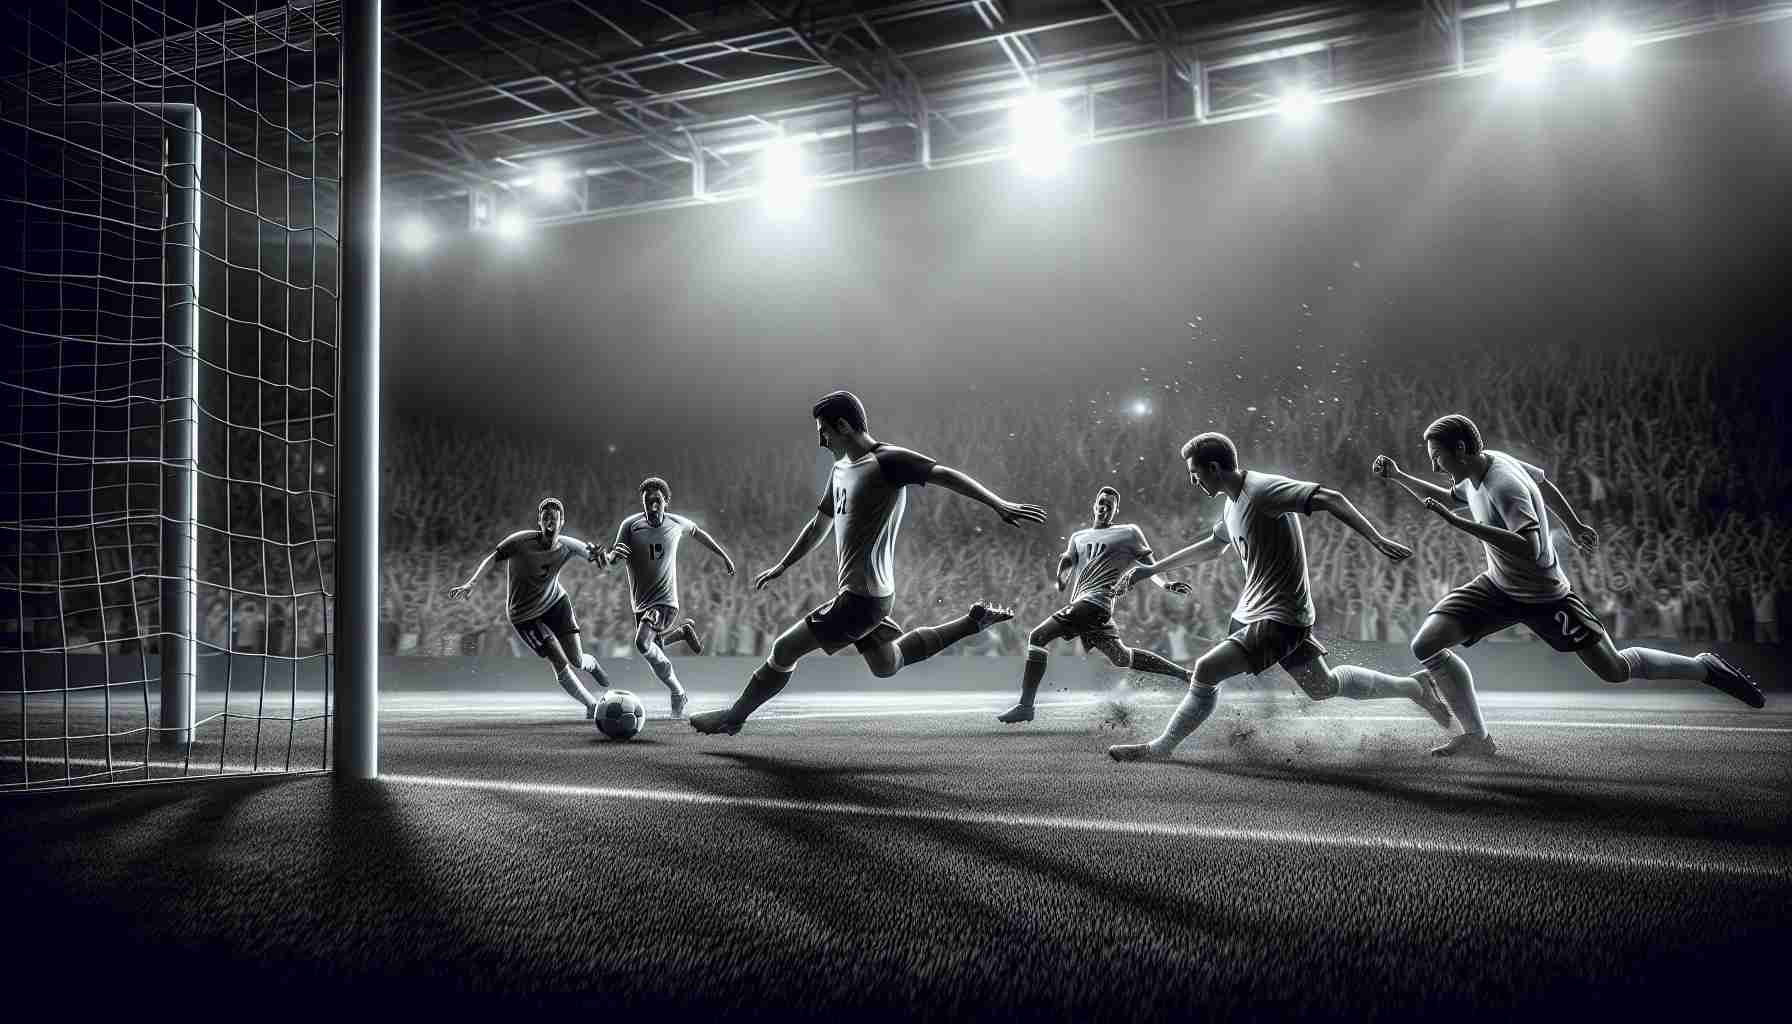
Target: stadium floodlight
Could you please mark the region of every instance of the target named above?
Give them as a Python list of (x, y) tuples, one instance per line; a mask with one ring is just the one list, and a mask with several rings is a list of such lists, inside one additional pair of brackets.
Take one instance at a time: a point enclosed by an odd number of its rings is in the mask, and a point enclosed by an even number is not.
[(514, 210), (506, 210), (499, 214), (495, 221), (495, 229), (499, 237), (506, 241), (513, 241), (521, 238), (524, 233), (525, 225), (522, 216)]
[(1133, 415), (1142, 417), (1148, 415), (1151, 410), (1151, 405), (1146, 399), (1136, 399), (1131, 403), (1130, 410)]
[(1541, 46), (1527, 39), (1519, 39), (1511, 43), (1500, 53), (1499, 63), (1502, 74), (1509, 80), (1520, 82), (1533, 82), (1541, 77), (1548, 63), (1548, 56)]
[(1049, 95), (1032, 93), (1011, 107), (1012, 153), (1017, 163), (1025, 173), (1036, 176), (1053, 174), (1062, 169), (1067, 160), (1068, 142), (1063, 120), (1063, 113), (1057, 101)]
[(428, 246), (432, 239), (432, 235), (426, 221), (422, 217), (414, 216), (405, 220), (400, 224), (397, 235), (401, 247), (412, 252), (420, 252)]
[(1303, 119), (1313, 113), (1317, 105), (1317, 99), (1311, 89), (1303, 85), (1295, 85), (1284, 91), (1278, 105), (1279, 113), (1293, 119)]
[(547, 162), (538, 167), (534, 182), (536, 189), (543, 194), (552, 196), (562, 194), (566, 188), (566, 181), (563, 171), (557, 163)]
[(1583, 41), (1583, 54), (1590, 64), (1602, 67), (1608, 67), (1621, 63), (1630, 48), (1630, 41), (1626, 34), (1609, 25), (1599, 25), (1590, 30)]
[(781, 136), (763, 150), (761, 172), (763, 176), (761, 190), (768, 206), (777, 213), (788, 213), (794, 211), (808, 187), (809, 181), (804, 169), (804, 155), (800, 142), (793, 137)]

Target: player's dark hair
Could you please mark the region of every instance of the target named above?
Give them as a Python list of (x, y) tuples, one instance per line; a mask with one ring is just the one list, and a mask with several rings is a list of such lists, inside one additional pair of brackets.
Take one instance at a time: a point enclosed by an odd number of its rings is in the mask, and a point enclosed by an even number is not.
[(564, 506), (561, 500), (556, 497), (549, 496), (542, 499), (538, 504), (538, 516), (543, 511), (550, 507), (557, 509), (564, 515)]
[(1121, 496), (1117, 489), (1111, 486), (1102, 486), (1097, 493), (1097, 497), (1103, 494), (1112, 494), (1117, 504)]
[(836, 420), (845, 420), (854, 431), (863, 432), (868, 430), (868, 422), (864, 405), (857, 396), (848, 391), (841, 390), (830, 393), (817, 402), (812, 409), (812, 417), (831, 425)]
[(1460, 414), (1449, 414), (1436, 419), (1422, 434), (1425, 441), (1435, 441), (1441, 446), (1453, 450), (1458, 443), (1464, 444), (1468, 455), (1479, 454), (1483, 449), (1482, 437), (1476, 425), (1467, 416)]
[(1238, 467), (1238, 456), (1236, 447), (1232, 440), (1222, 433), (1206, 432), (1192, 438), (1182, 446), (1180, 454), (1184, 460), (1194, 458), (1197, 464), (1217, 463), (1222, 471), (1232, 471)]
[(669, 503), (670, 499), (670, 493), (669, 486), (665, 480), (656, 476), (652, 476), (643, 480), (639, 486), (640, 495), (644, 496), (650, 491), (658, 490), (665, 501)]

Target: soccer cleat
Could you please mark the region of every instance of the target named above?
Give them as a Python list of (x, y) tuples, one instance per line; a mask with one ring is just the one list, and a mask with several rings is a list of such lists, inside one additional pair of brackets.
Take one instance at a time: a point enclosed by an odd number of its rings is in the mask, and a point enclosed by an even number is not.
[(1430, 750), (1431, 755), (1439, 757), (1464, 756), (1494, 756), (1497, 750), (1496, 745), (1491, 736), (1476, 736), (1466, 733), (1457, 735), (1444, 744)]
[(978, 631), (985, 630), (996, 624), (1013, 619), (1015, 614), (1012, 609), (979, 601), (973, 604), (969, 610), (969, 614)]
[(1036, 715), (1032, 703), (1018, 703), (1007, 711), (997, 716), (999, 722), (1010, 724), (1032, 721)]
[(674, 720), (683, 719), (688, 700), (688, 695), (683, 689), (670, 693), (671, 711), (670, 717)]
[(1170, 759), (1170, 754), (1161, 752), (1152, 743), (1121, 744), (1111, 745), (1107, 751), (1110, 758), (1117, 762), (1146, 761), (1161, 761)]
[(1762, 708), (1765, 703), (1764, 695), (1747, 674), (1717, 654), (1711, 653), (1700, 653), (1695, 659), (1705, 666), (1708, 674), (1705, 683), (1754, 708)]
[(679, 628), (680, 635), (693, 655), (701, 655), (704, 647), (701, 637), (697, 633), (694, 621), (687, 617)]
[(724, 709), (690, 715), (688, 721), (692, 728), (700, 733), (734, 735), (740, 731), (743, 723), (728, 717), (728, 711)]
[(1421, 691), (1415, 702), (1433, 718), (1441, 728), (1450, 729), (1452, 716), (1448, 707), (1429, 672), (1421, 669), (1412, 676), (1419, 683)]
[(585, 720), (594, 722), (598, 705), (596, 702), (585, 706)]

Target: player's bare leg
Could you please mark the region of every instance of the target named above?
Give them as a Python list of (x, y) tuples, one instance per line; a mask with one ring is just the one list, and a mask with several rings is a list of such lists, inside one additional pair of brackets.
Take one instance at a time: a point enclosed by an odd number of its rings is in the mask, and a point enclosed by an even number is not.
[(1185, 683), (1193, 682), (1194, 677), (1191, 671), (1151, 651), (1140, 648), (1131, 648), (1117, 639), (1110, 639), (1098, 644), (1095, 649), (1107, 657), (1114, 666), (1148, 674), (1165, 675), (1179, 679)]
[(1633, 647), (1618, 651), (1607, 635), (1596, 646), (1577, 652), (1582, 662), (1608, 683), (1622, 683), (1637, 679), (1678, 679), (1702, 682), (1754, 708), (1764, 707), (1765, 696), (1747, 674), (1716, 654), (1707, 652), (1691, 657), (1649, 648)]
[(894, 641), (867, 648), (862, 652), (866, 662), (873, 674), (881, 679), (893, 676), (904, 667), (930, 658), (956, 643), (996, 624), (1013, 619), (1013, 611), (1005, 607), (978, 601), (962, 616), (941, 624), (909, 630)]
[(1020, 702), (996, 717), (1001, 723), (1014, 724), (1034, 720), (1034, 703), (1037, 691), (1044, 677), (1049, 658), (1048, 645), (1066, 634), (1064, 625), (1053, 616), (1040, 623), (1029, 635)]
[[(580, 645), (579, 634), (568, 632), (548, 641), (543, 648), (558, 683), (564, 691), (584, 706), (587, 720), (594, 718), (598, 702), (579, 680), (574, 672), (567, 651), (572, 651), (583, 663), (589, 656), (584, 654)], [(595, 659), (590, 659), (591, 666), (595, 666)], [(600, 674), (594, 674), (594, 678), (601, 678)], [(606, 681), (599, 684), (607, 685)]]
[(670, 692), (670, 717), (675, 720), (683, 719), (688, 696), (677, 678), (674, 668), (657, 639), (658, 633), (654, 627), (652, 615), (638, 622), (635, 643), (636, 649), (648, 663), (655, 674)]
[(1330, 667), (1324, 657), (1318, 657), (1289, 673), (1307, 696), (1316, 701), (1339, 697), (1356, 700), (1370, 700), (1404, 698), (1412, 701), (1434, 719), (1440, 728), (1449, 729), (1451, 721), (1451, 711), (1427, 672), (1409, 676), (1396, 676), (1352, 665)]
[(1472, 674), (1467, 665), (1451, 649), (1469, 638), (1460, 620), (1448, 615), (1432, 614), (1424, 622), (1411, 644), (1412, 654), (1419, 660), (1464, 731), (1446, 743), (1430, 750), (1434, 756), (1453, 756), (1469, 754), (1493, 755), (1498, 748), (1486, 729), (1478, 704)]
[(744, 690), (731, 707), (691, 715), (688, 720), (693, 729), (702, 733), (735, 735), (750, 715), (784, 688), (801, 658), (822, 648), (804, 618), (785, 630), (776, 640), (766, 662), (755, 671)]
[(1226, 640), (1214, 646), (1197, 661), (1188, 691), (1159, 736), (1146, 743), (1119, 744), (1108, 747), (1108, 756), (1117, 761), (1167, 760), (1177, 746), (1205, 721), (1216, 705), (1219, 684), (1227, 678), (1250, 671), (1246, 651), (1237, 643)]

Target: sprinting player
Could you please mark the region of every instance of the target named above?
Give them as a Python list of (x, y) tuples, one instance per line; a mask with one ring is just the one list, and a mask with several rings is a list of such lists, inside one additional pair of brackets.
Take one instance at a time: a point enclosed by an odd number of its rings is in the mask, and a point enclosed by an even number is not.
[[(1151, 548), (1137, 525), (1114, 525), (1121, 495), (1115, 488), (1104, 486), (1096, 493), (1093, 525), (1072, 534), (1056, 568), (1056, 588), (1062, 592), (1073, 578), (1072, 601), (1035, 627), (1029, 636), (1020, 702), (997, 717), (1002, 722), (1011, 724), (1034, 720), (1034, 700), (1047, 668), (1049, 643), (1067, 637), (1080, 639), (1086, 651), (1100, 651), (1116, 666), (1193, 681), (1193, 673), (1149, 650), (1127, 648), (1112, 621), (1113, 589), (1124, 571), (1139, 564), (1150, 564)], [(1188, 583), (1168, 581), (1155, 574), (1149, 578), (1161, 588), (1183, 596), (1192, 592)]]
[(571, 665), (578, 664), (600, 688), (608, 688), (608, 680), (595, 657), (582, 651), (579, 629), (569, 596), (558, 579), (563, 568), (575, 556), (607, 566), (608, 562), (602, 550), (560, 532), (564, 519), (564, 506), (558, 498), (546, 497), (538, 505), (538, 530), (524, 530), (511, 534), (481, 560), (467, 581), (450, 589), (450, 598), (465, 600), (492, 561), (503, 561), (507, 568), (507, 602), (510, 621), (522, 640), (539, 656), (548, 660), (562, 689), (585, 706), (587, 719), (593, 718), (598, 702), (575, 675)]
[(868, 433), (865, 406), (851, 392), (837, 391), (822, 398), (813, 408), (819, 443), (836, 457), (828, 485), (815, 512), (782, 560), (756, 577), (755, 590), (765, 587), (812, 550), (832, 527), (839, 561), (839, 593), (779, 635), (769, 656), (731, 707), (692, 715), (689, 722), (698, 732), (736, 734), (749, 716), (785, 686), (798, 661), (819, 648), (831, 655), (848, 646), (857, 648), (876, 677), (887, 677), (1013, 615), (1009, 609), (978, 601), (962, 616), (945, 623), (904, 632), (890, 616), (895, 588), (894, 549), (906, 503), (906, 486), (936, 484), (988, 505), (1009, 526), (1046, 521), (1047, 513), (1037, 506), (1006, 501), (967, 475), (910, 450), (878, 442)]
[[(1493, 754), (1497, 748), (1482, 719), (1469, 666), (1451, 651), (1521, 622), (1558, 652), (1573, 652), (1602, 679), (1616, 684), (1635, 679), (1683, 679), (1703, 682), (1755, 708), (1764, 706), (1765, 698), (1747, 675), (1713, 652), (1690, 657), (1637, 646), (1618, 651), (1595, 613), (1572, 591), (1553, 549), (1548, 518), (1552, 510), (1562, 517), (1578, 545), (1589, 548), (1597, 543), (1597, 533), (1582, 521), (1541, 469), (1498, 451), (1485, 449), (1478, 428), (1468, 417), (1452, 413), (1433, 422), (1423, 434), (1432, 467), (1453, 479), (1448, 489), (1402, 471), (1393, 458), (1378, 455), (1371, 467), (1375, 475), (1400, 483), (1451, 526), (1484, 542), (1487, 571), (1447, 595), (1432, 609), (1411, 644), (1411, 651), (1435, 680), (1465, 731), (1431, 752), (1436, 755)], [(1452, 510), (1467, 505), (1469, 517)]]
[(1161, 735), (1146, 743), (1112, 745), (1107, 752), (1117, 761), (1165, 759), (1214, 710), (1220, 681), (1245, 672), (1259, 674), (1279, 663), (1315, 702), (1337, 696), (1360, 700), (1404, 698), (1420, 706), (1443, 728), (1449, 728), (1449, 711), (1427, 676), (1399, 677), (1351, 665), (1332, 668), (1325, 661), (1326, 649), (1311, 636), (1316, 613), (1310, 594), (1304, 538), (1298, 516), (1326, 510), (1394, 562), (1411, 556), (1410, 548), (1382, 536), (1343, 494), (1324, 486), (1242, 468), (1234, 443), (1223, 434), (1208, 432), (1190, 439), (1181, 450), (1192, 483), (1210, 497), (1224, 492), (1228, 499), (1211, 535), (1151, 565), (1127, 569), (1116, 588), (1122, 594), (1138, 580), (1181, 565), (1212, 559), (1229, 547), (1235, 548), (1245, 567), (1245, 586), (1231, 618), (1232, 633), (1197, 659), (1193, 682)]
[(688, 535), (722, 558), (728, 576), (736, 573), (734, 561), (708, 533), (687, 518), (669, 512), (669, 485), (660, 477), (648, 477), (639, 487), (643, 511), (623, 519), (608, 555), (613, 560), (626, 561), (637, 628), (634, 645), (670, 692), (671, 718), (682, 720), (688, 698), (663, 647), (683, 640), (694, 654), (702, 654), (702, 642), (691, 619), (677, 624), (679, 608), (676, 563), (679, 544)]

